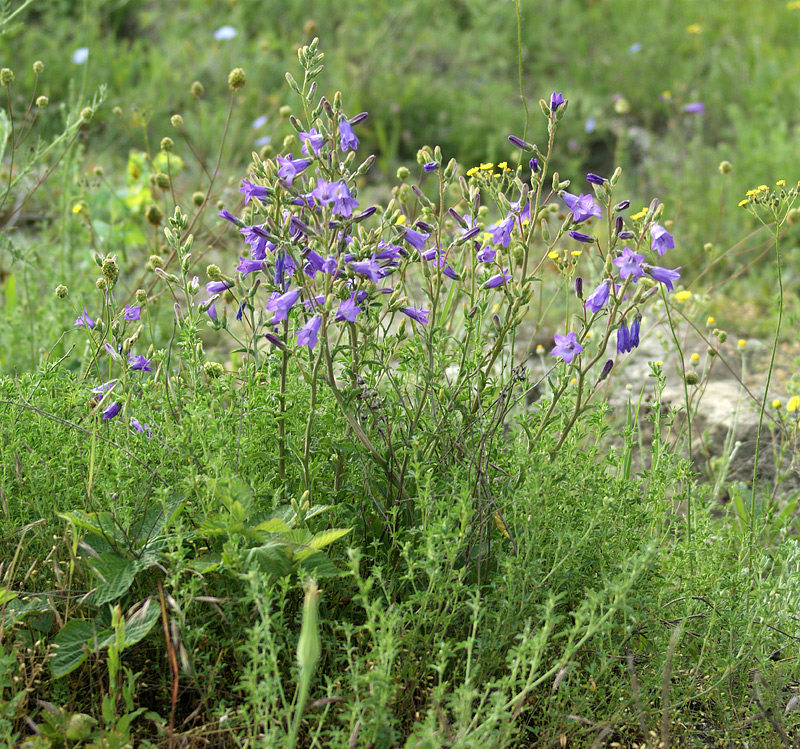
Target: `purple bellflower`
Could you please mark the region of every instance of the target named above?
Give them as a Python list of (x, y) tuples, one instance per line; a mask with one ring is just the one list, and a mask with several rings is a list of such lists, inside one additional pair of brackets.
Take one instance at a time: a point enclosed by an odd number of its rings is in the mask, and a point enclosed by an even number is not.
[(669, 292), (673, 290), (673, 282), (680, 279), (680, 267), (675, 269), (669, 269), (658, 266), (643, 264), (644, 270), (655, 280), (664, 284)]
[(586, 180), (592, 184), (596, 185), (601, 186), (607, 181), (602, 177), (593, 173), (588, 173), (586, 176)]
[(577, 342), (577, 337), (575, 332), (569, 332), (565, 337), (558, 334), (554, 335), (555, 346), (551, 353), (552, 356), (561, 358), (567, 363), (571, 363), (575, 356), (579, 354), (583, 351), (583, 347)]
[(658, 224), (652, 224), (650, 227), (651, 241), (651, 249), (659, 253), (659, 255), (663, 255), (670, 249), (674, 249), (675, 245), (673, 236), (662, 226)]
[(576, 231), (569, 231), (568, 233), (570, 237), (579, 242), (586, 243), (594, 243), (596, 239), (592, 236)]
[(622, 321), (617, 331), (617, 353), (622, 354), (629, 353), (639, 345), (640, 319), (637, 315), (633, 321), (629, 329), (626, 320)]
[(276, 245), (269, 241), (269, 235), (263, 226), (245, 226), (239, 230), (245, 238), (245, 242), (251, 246), (251, 251), (254, 260), (264, 260), (266, 256), (266, 250), (274, 251)]
[(145, 433), (149, 436), (152, 436), (150, 427), (146, 424), (142, 424), (139, 420), (134, 417), (131, 417), (130, 424), (135, 431), (139, 433)]
[(416, 230), (409, 228), (405, 228), (405, 240), (420, 252), (423, 247), (430, 234), (416, 231)]
[(133, 306), (125, 305), (124, 312), (124, 319), (128, 321), (136, 321), (140, 320), (140, 305)]
[(141, 371), (152, 371), (152, 360), (148, 360), (142, 355), (133, 356), (129, 354), (128, 365), (130, 370)]
[(269, 194), (269, 191), (267, 187), (253, 184), (243, 179), (242, 184), (238, 192), (244, 194), (245, 205), (247, 205), (251, 199), (255, 198), (260, 200), (262, 203), (266, 203), (266, 199)]
[(550, 106), (551, 112), (555, 112), (559, 107), (563, 105), (565, 101), (562, 94), (559, 92), (553, 92), (551, 96)]
[(423, 324), (427, 324), (430, 312), (422, 309), (406, 306), (400, 307), (400, 311), (408, 317), (417, 322)]
[(481, 289), (489, 289), (496, 288), (502, 285), (506, 284), (512, 280), (512, 276), (508, 271), (508, 269), (504, 269), (501, 273), (496, 274), (489, 278), (481, 287)]
[(335, 317), (336, 321), (342, 321), (355, 322), (356, 316), (361, 312), (361, 308), (356, 305), (355, 298), (355, 292), (353, 292), (347, 300), (341, 302)]
[(619, 273), (621, 280), (632, 276), (634, 282), (645, 274), (641, 264), (645, 258), (641, 255), (632, 251), (629, 247), (624, 247), (621, 256), (614, 259), (613, 263), (620, 269)]
[(703, 114), (705, 111), (705, 107), (703, 101), (698, 101), (687, 104), (684, 108), (684, 112), (692, 114)]
[(315, 154), (318, 154), (324, 142), (324, 136), (318, 132), (316, 128), (311, 128), (309, 132), (301, 131), (298, 136), (300, 141), (303, 145), (301, 151), (304, 154), (309, 155), (308, 146), (310, 143), (311, 148)]
[(122, 408), (122, 404), (118, 402), (114, 401), (107, 406), (102, 412), (102, 420), (110, 420), (118, 415)]
[(291, 185), (294, 178), (307, 169), (311, 162), (311, 159), (293, 159), (291, 152), (285, 157), (277, 157), (277, 161), (279, 165), (278, 173), (278, 177), (284, 179), (287, 183)]
[(228, 289), (232, 288), (233, 284), (234, 283), (222, 280), (208, 282), (206, 285), (207, 292), (211, 294), (218, 293), (222, 292)]
[(580, 194), (577, 196), (565, 192), (562, 197), (563, 200), (571, 210), (575, 223), (580, 223), (592, 217), (602, 217), (602, 212), (600, 206), (596, 205), (591, 195)]
[(226, 209), (224, 208), (217, 214), (222, 218), (226, 219), (237, 226), (241, 227), (244, 224), (238, 218), (231, 213)]
[(598, 285), (587, 299), (584, 306), (592, 313), (597, 313), (605, 306), (608, 301), (610, 292), (610, 285), (608, 281), (604, 281)]
[(83, 326), (92, 329), (95, 327), (96, 323), (88, 314), (87, 308), (84, 308), (83, 314), (78, 317), (72, 327), (78, 327)]
[(318, 334), (321, 324), (321, 318), (315, 315), (308, 320), (296, 334), (298, 346), (307, 346), (309, 350), (313, 350), (317, 343), (318, 339)]
[(486, 246), (477, 251), (476, 256), (479, 261), (483, 263), (490, 263), (494, 262), (496, 254), (496, 250), (488, 246)]
[(348, 151), (358, 149), (359, 141), (355, 134), (350, 123), (346, 118), (341, 118), (339, 129), (340, 137), (340, 147), (342, 152), (345, 153)]
[(381, 269), (379, 264), (373, 259), (368, 259), (366, 260), (351, 262), (350, 267), (355, 273), (366, 276), (375, 283), (379, 281), (381, 277), (380, 273)]
[(263, 270), (264, 266), (264, 261), (255, 259), (246, 258), (240, 256), (240, 263), (235, 270), (239, 271), (244, 276), (250, 273)]
[(272, 294), (266, 305), (266, 309), (274, 313), (274, 316), (270, 322), (270, 324), (274, 325), (288, 318), (288, 312), (297, 301), (301, 292), (295, 288), (282, 294), (275, 292)]
[(513, 214), (509, 214), (506, 218), (501, 221), (491, 230), (492, 240), (495, 245), (502, 245), (505, 249), (509, 245), (516, 218)]

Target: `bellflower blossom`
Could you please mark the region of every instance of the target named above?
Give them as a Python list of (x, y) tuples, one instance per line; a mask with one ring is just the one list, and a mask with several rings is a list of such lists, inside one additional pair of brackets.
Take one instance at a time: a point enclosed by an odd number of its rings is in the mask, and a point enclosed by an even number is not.
[(511, 237), (511, 233), (514, 227), (516, 217), (512, 214), (509, 214), (508, 216), (496, 225), (494, 229), (491, 230), (492, 240), (495, 245), (501, 244), (505, 249), (509, 245)]
[(278, 177), (284, 179), (287, 183), (291, 185), (294, 178), (307, 169), (311, 162), (311, 159), (293, 159), (291, 152), (285, 157), (277, 157), (277, 163), (279, 164)]
[(235, 270), (239, 271), (244, 277), (250, 273), (260, 271), (264, 269), (264, 260), (251, 259), (240, 256), (240, 263)]
[(635, 283), (638, 278), (644, 276), (644, 271), (641, 265), (644, 259), (642, 255), (635, 253), (628, 247), (624, 247), (621, 256), (614, 259), (613, 263), (620, 269), (619, 273), (621, 280), (632, 276)]
[(697, 101), (686, 105), (683, 110), (684, 112), (694, 114), (703, 114), (705, 111), (705, 107), (703, 101)]
[(553, 92), (551, 96), (550, 107), (551, 111), (554, 112), (561, 106), (565, 103), (562, 93), (558, 92)]
[(318, 339), (318, 334), (321, 324), (321, 318), (315, 315), (308, 320), (296, 334), (298, 346), (307, 346), (309, 350), (313, 350), (317, 343)]
[(622, 354), (629, 353), (639, 345), (640, 317), (635, 317), (629, 329), (626, 320), (622, 321), (617, 331), (617, 353)]
[(269, 189), (266, 187), (253, 184), (243, 179), (242, 181), (242, 185), (237, 192), (244, 194), (245, 198), (245, 205), (247, 205), (251, 199), (255, 198), (260, 200), (262, 203), (266, 203), (266, 199), (269, 194)]
[(356, 274), (367, 276), (372, 282), (377, 283), (381, 277), (380, 273), (381, 269), (379, 264), (373, 259), (368, 259), (366, 260), (350, 262), (350, 267)]
[(83, 326), (92, 329), (95, 327), (96, 323), (88, 314), (87, 308), (84, 308), (83, 314), (78, 317), (72, 327), (78, 327)]
[(568, 233), (570, 237), (579, 242), (586, 243), (594, 243), (596, 239), (592, 236), (576, 231), (569, 231)]
[(479, 261), (483, 263), (490, 263), (494, 262), (496, 254), (496, 250), (488, 246), (482, 248), (477, 251), (476, 256)]
[(680, 267), (675, 269), (669, 269), (658, 266), (654, 266), (649, 264), (643, 264), (644, 270), (655, 280), (664, 284), (669, 292), (673, 290), (673, 282), (680, 279)]
[(91, 389), (92, 394), (102, 395), (111, 390), (117, 384), (117, 380), (111, 380), (95, 387)]
[(652, 224), (650, 227), (651, 241), (651, 249), (658, 252), (662, 256), (670, 249), (674, 249), (675, 245), (673, 236), (662, 226), (658, 224)]
[(229, 211), (224, 208), (217, 214), (222, 218), (226, 219), (235, 225), (240, 227), (243, 226), (243, 222), (235, 216)]
[(118, 402), (114, 401), (107, 406), (102, 412), (102, 420), (110, 420), (114, 418), (118, 415), (122, 408), (122, 404)]
[(438, 248), (432, 248), (421, 253), (420, 257), (425, 260), (434, 263), (435, 267), (441, 268), (444, 275), (454, 280), (460, 279), (453, 269), (447, 262), (446, 258), (441, 256), (441, 250)]
[(596, 205), (591, 195), (580, 194), (576, 196), (566, 192), (561, 197), (570, 209), (572, 213), (575, 223), (580, 223), (587, 220), (592, 217), (602, 217), (602, 212), (600, 206)]
[(344, 181), (338, 181), (337, 188), (334, 197), (334, 202), (333, 214), (345, 218), (350, 217), (354, 208), (358, 208), (359, 204), (352, 196), (347, 185)]
[(254, 260), (264, 260), (266, 256), (266, 250), (274, 251), (276, 245), (269, 240), (269, 235), (263, 226), (245, 226), (239, 230), (244, 237), (246, 243), (250, 245)]
[(430, 312), (419, 308), (415, 308), (407, 306), (404, 306), (399, 308), (401, 312), (416, 322), (423, 324), (427, 324)]
[(140, 320), (140, 306), (138, 305), (135, 306), (125, 305), (124, 314), (123, 316), (125, 320), (130, 321), (136, 321)]
[(410, 228), (405, 228), (405, 240), (419, 251), (421, 251), (430, 234), (419, 232)]
[(483, 289), (489, 289), (496, 288), (509, 282), (512, 280), (512, 275), (507, 271), (510, 269), (505, 269), (500, 273), (496, 274), (489, 278), (480, 288)]
[(359, 140), (356, 136), (350, 124), (346, 118), (341, 118), (339, 129), (340, 137), (340, 147), (342, 152), (345, 153), (348, 151), (357, 149), (359, 144)]
[(592, 313), (597, 313), (603, 308), (608, 301), (610, 292), (610, 285), (608, 281), (604, 281), (598, 285), (587, 299), (584, 306)]
[(565, 337), (558, 334), (554, 335), (555, 346), (551, 352), (551, 356), (562, 358), (567, 364), (571, 363), (575, 356), (581, 353), (584, 349), (577, 341), (577, 337), (575, 332), (569, 332)]
[(149, 372), (152, 371), (152, 360), (148, 360), (142, 355), (133, 356), (129, 354), (128, 365), (130, 370), (139, 371), (145, 371)]
[(218, 293), (222, 292), (233, 287), (233, 283), (223, 280), (222, 280), (208, 282), (206, 285), (207, 292), (211, 294)]
[(133, 429), (139, 433), (144, 433), (148, 436), (152, 436), (150, 427), (146, 424), (142, 424), (139, 420), (134, 417), (131, 417), (130, 424)]
[(270, 324), (274, 325), (286, 319), (291, 308), (297, 301), (301, 292), (295, 288), (282, 294), (275, 292), (272, 294), (266, 305), (266, 309), (274, 313), (274, 316), (270, 322)]
[(238, 32), (235, 28), (229, 25), (226, 25), (221, 27), (214, 32), (214, 38), (217, 40), (228, 40), (232, 39), (236, 37)]
[(355, 297), (355, 292), (353, 292), (348, 299), (341, 302), (335, 316), (335, 320), (340, 322), (342, 321), (355, 322), (356, 316), (363, 310), (356, 304)]
[(298, 138), (303, 145), (301, 151), (304, 154), (309, 155), (308, 146), (310, 145), (314, 153), (318, 154), (324, 142), (324, 136), (318, 132), (316, 128), (311, 128), (311, 130), (307, 132), (303, 131), (299, 133)]

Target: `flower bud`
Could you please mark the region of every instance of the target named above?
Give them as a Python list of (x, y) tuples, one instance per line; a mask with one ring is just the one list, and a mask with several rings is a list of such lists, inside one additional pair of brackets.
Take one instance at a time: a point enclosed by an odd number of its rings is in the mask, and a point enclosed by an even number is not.
[(614, 207), (614, 212), (620, 212), (626, 210), (630, 205), (630, 200), (623, 200)]
[(90, 107), (86, 107), (81, 110), (80, 115), (80, 119), (81, 123), (85, 124), (89, 123), (92, 119), (94, 115), (94, 110)]
[(244, 71), (242, 68), (235, 68), (230, 73), (228, 79), (228, 86), (231, 91), (238, 92), (244, 87), (246, 79)]
[(730, 173), (733, 169), (732, 165), (729, 161), (723, 160), (719, 165), (718, 169), (721, 175), (725, 175)]
[(699, 381), (699, 376), (697, 372), (692, 370), (686, 372), (685, 377), (685, 381), (687, 385), (692, 386), (696, 385)]
[(36, 104), (37, 108), (42, 109), (46, 108), (49, 104), (49, 98), (43, 95), (36, 98)]
[(149, 256), (148, 266), (150, 269), (155, 271), (157, 269), (163, 268), (164, 264), (164, 259), (159, 255), (154, 255)]
[(180, 130), (183, 126), (184, 122), (183, 117), (179, 114), (175, 114), (170, 117), (170, 122), (173, 128)]
[(165, 191), (169, 189), (170, 185), (170, 180), (168, 175), (164, 173), (159, 172), (154, 175), (153, 178), (155, 185), (160, 189)]
[(42, 73), (44, 69), (44, 64), (40, 61), (38, 60), (33, 63), (33, 72), (38, 75)]
[(610, 359), (605, 362), (598, 381), (604, 381), (609, 375), (613, 367), (614, 362), (613, 359)]
[(139, 305), (145, 305), (147, 302), (147, 292), (143, 289), (138, 289), (135, 294), (135, 299)]
[(95, 285), (98, 290), (104, 291), (108, 289), (108, 282), (106, 278), (101, 276), (96, 279)]
[(61, 299), (67, 298), (69, 292), (67, 286), (60, 284), (56, 287), (55, 292), (56, 296)]
[(163, 219), (163, 213), (157, 205), (152, 204), (147, 207), (145, 213), (145, 217), (148, 223), (149, 223), (154, 227), (158, 227), (161, 223)]
[(618, 237), (623, 230), (623, 220), (621, 216), (617, 216), (616, 220), (615, 221), (615, 230)]
[(190, 90), (191, 94), (196, 98), (200, 98), (204, 95), (205, 91), (203, 84), (198, 81), (194, 81), (191, 85)]
[(207, 276), (212, 280), (219, 280), (221, 275), (221, 270), (218, 265), (214, 264), (208, 264), (206, 271)]
[(169, 137), (162, 137), (160, 144), (160, 150), (166, 153), (171, 153), (174, 149), (174, 141)]
[(198, 207), (202, 205), (205, 199), (205, 193), (198, 191), (192, 194), (192, 203)]
[(629, 231), (622, 231), (618, 233), (619, 240), (620, 239), (626, 240), (630, 239), (632, 239), (636, 236), (633, 232)]
[(575, 278), (575, 288), (577, 297), (582, 300), (583, 298), (583, 278), (579, 276)]
[(397, 169), (397, 174), (396, 172), (397, 179), (402, 180), (407, 180), (410, 175), (410, 171), (406, 166), (402, 166)]
[(6, 87), (10, 87), (14, 82), (15, 76), (12, 70), (8, 68), (2, 68), (0, 71), (0, 86)]

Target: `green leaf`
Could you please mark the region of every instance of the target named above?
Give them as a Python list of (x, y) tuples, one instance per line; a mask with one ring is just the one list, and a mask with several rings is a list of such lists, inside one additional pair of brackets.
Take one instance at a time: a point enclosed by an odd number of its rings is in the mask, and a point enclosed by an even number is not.
[(91, 560), (90, 564), (94, 573), (101, 581), (92, 595), (91, 603), (97, 606), (119, 599), (126, 593), (131, 586), (137, 573), (153, 565), (154, 561), (149, 555), (138, 559), (130, 559), (125, 557), (117, 552), (111, 551), (100, 554)]
[(13, 274), (8, 276), (4, 285), (4, 291), (6, 299), (6, 314), (9, 318), (15, 310), (17, 302), (16, 283), (15, 275)]
[(286, 533), (292, 530), (290, 527), (282, 518), (273, 518), (258, 524), (255, 528), (255, 530), (271, 533)]
[(95, 637), (95, 623), (76, 619), (72, 619), (59, 632), (54, 639), (54, 644), (58, 646), (54, 656), (50, 661), (50, 668), (55, 678), (60, 678), (70, 673), (79, 667), (87, 658), (89, 652), (88, 643)]
[(289, 556), (287, 547), (283, 544), (272, 542), (259, 547), (247, 550), (243, 553), (242, 562), (245, 569), (256, 567), (265, 573), (276, 579), (289, 575), (292, 570), (292, 562)]
[(145, 638), (159, 618), (160, 612), (159, 606), (155, 604), (153, 598), (148, 598), (145, 602), (143, 606), (126, 619), (125, 628), (125, 647), (130, 647)]
[(327, 577), (338, 576), (340, 571), (329, 557), (325, 553), (317, 551), (312, 553), (298, 563), (298, 574), (301, 578), (308, 577), (318, 578)]
[(307, 545), (315, 549), (322, 549), (338, 540), (351, 532), (352, 529), (332, 529), (316, 534)]

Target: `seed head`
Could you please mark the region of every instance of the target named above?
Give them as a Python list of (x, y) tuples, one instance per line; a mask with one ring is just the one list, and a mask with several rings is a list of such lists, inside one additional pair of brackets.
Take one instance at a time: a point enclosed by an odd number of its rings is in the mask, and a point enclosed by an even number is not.
[(291, 133), (284, 138), (283, 143), (283, 147), (287, 150), (293, 148), (297, 141), (296, 137)]
[(147, 292), (143, 289), (138, 289), (135, 294), (136, 302), (141, 305), (146, 304), (147, 300)]
[(219, 280), (221, 275), (221, 271), (218, 265), (214, 264), (208, 264), (206, 272), (208, 277), (212, 280)]
[(86, 107), (81, 110), (80, 115), (80, 119), (81, 123), (85, 124), (89, 123), (92, 119), (94, 115), (94, 110), (90, 107)]
[(155, 270), (158, 268), (164, 268), (164, 259), (159, 255), (154, 254), (149, 257), (148, 266), (151, 270)]
[(112, 285), (117, 280), (119, 273), (119, 269), (115, 257), (108, 257), (103, 260), (101, 267), (101, 273)]
[(197, 191), (192, 194), (192, 203), (198, 207), (202, 205), (205, 199), (205, 195), (202, 191)]
[(169, 137), (163, 137), (160, 143), (160, 148), (162, 152), (169, 153), (174, 150), (174, 141)]
[(244, 70), (241, 68), (235, 68), (230, 73), (228, 77), (228, 86), (231, 91), (240, 91), (244, 86), (246, 80)]
[(168, 175), (164, 173), (159, 172), (154, 175), (154, 181), (157, 187), (165, 191), (169, 189), (170, 185), (170, 179)]
[(67, 286), (60, 284), (56, 287), (55, 292), (56, 296), (61, 299), (67, 298), (69, 292)]
[(721, 175), (725, 175), (730, 173), (733, 168), (732, 164), (728, 160), (723, 160), (719, 165), (719, 171)]
[(5, 87), (10, 87), (14, 82), (15, 76), (12, 70), (8, 68), (2, 68), (0, 71), (0, 86)]
[(161, 223), (163, 219), (163, 213), (157, 205), (152, 204), (145, 210), (145, 219), (154, 227), (158, 227)]
[(699, 380), (698, 372), (691, 370), (685, 373), (685, 380), (686, 384), (692, 386), (697, 384)]
[(203, 84), (198, 81), (194, 81), (191, 85), (190, 89), (192, 96), (199, 99), (204, 95), (205, 91)]
[(171, 125), (176, 129), (180, 130), (183, 126), (184, 121), (180, 114), (174, 114), (170, 119)]
[(410, 175), (410, 170), (404, 166), (400, 166), (397, 171), (397, 178), (400, 180), (407, 180)]
[(42, 73), (44, 70), (44, 64), (40, 61), (38, 60), (33, 63), (33, 69), (34, 73), (38, 75)]
[(212, 362), (208, 361), (203, 366), (203, 370), (207, 377), (214, 379), (221, 377), (225, 371), (224, 367), (218, 362)]
[(285, 119), (289, 117), (292, 111), (290, 105), (284, 105), (279, 108), (279, 114), (281, 118)]
[(107, 290), (108, 286), (108, 282), (106, 278), (101, 276), (96, 279), (95, 285), (97, 289), (103, 291)]
[(49, 98), (43, 95), (36, 98), (36, 104), (37, 108), (42, 109), (46, 108), (49, 104)]

